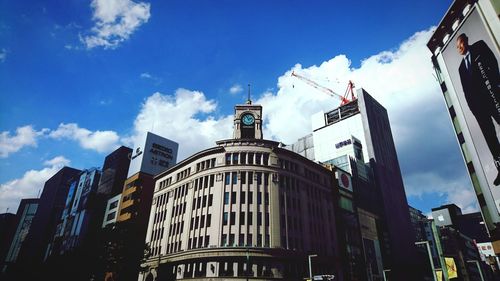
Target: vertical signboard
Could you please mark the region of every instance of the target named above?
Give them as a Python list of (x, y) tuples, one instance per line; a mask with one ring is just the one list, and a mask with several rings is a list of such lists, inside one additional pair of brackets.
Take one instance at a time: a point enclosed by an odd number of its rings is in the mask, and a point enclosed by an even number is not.
[(156, 175), (172, 166), (176, 164), (178, 144), (175, 142), (152, 133), (148, 132), (143, 140), (139, 141), (136, 145), (131, 156), (131, 160), (127, 177), (129, 178), (136, 173), (140, 171), (152, 175)]
[[(460, 124), (462, 131), (467, 131), (466, 146), (469, 155), (473, 155), (472, 159), (466, 161), (473, 161), (476, 172), (480, 178), (484, 177), (487, 184), (487, 189), (483, 189), (483, 193), (489, 192), (485, 197), (486, 203), (496, 206), (497, 214), (500, 210), (499, 204), (500, 195), (500, 78), (498, 61), (500, 57), (498, 45), (483, 17), (477, 3), (458, 27), (447, 44), (442, 51), (442, 56), (451, 83), (448, 87), (448, 93), (458, 101), (450, 115), (462, 114), (465, 124)], [(495, 202), (489, 202), (491, 197)]]

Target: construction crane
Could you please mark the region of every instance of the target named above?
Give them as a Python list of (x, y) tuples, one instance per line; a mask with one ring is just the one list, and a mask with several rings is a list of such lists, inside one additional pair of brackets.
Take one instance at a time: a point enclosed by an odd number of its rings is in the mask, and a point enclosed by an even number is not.
[[(346, 90), (343, 96), (326, 87), (323, 86), (303, 76), (298, 74), (293, 71), (291, 75), (303, 81), (313, 87), (331, 96), (339, 98), (341, 101), (341, 105), (344, 105), (356, 99), (354, 95), (354, 83), (351, 81), (348, 82), (348, 85)], [(349, 100), (349, 93), (351, 97)]]

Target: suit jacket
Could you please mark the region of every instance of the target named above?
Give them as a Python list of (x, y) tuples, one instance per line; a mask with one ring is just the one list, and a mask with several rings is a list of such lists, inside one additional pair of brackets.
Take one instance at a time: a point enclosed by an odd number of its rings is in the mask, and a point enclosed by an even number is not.
[(477, 118), (493, 116), (496, 113), (500, 118), (500, 77), (498, 63), (493, 53), (484, 41), (480, 40), (469, 46), (470, 58), (471, 65), (468, 70), (465, 65), (465, 56), (459, 67), (459, 72), (463, 90), (466, 100), (471, 111)]

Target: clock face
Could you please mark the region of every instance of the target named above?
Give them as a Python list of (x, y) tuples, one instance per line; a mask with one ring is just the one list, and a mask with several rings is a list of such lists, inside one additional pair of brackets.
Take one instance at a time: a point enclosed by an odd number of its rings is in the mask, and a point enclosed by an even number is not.
[(249, 114), (246, 114), (242, 116), (242, 121), (244, 125), (251, 125), (253, 124), (255, 120), (253, 115)]

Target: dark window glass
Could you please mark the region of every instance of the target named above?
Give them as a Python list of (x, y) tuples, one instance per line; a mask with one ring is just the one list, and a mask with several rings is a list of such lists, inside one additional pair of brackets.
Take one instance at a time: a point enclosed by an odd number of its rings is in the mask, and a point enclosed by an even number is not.
[(244, 225), (245, 223), (245, 214), (244, 212), (240, 212), (240, 225)]
[(227, 225), (228, 223), (228, 214), (229, 213), (225, 212), (223, 214), (223, 225)]
[(243, 190), (240, 194), (240, 204), (245, 204), (246, 198), (246, 192), (244, 191)]
[(205, 215), (202, 215), (200, 219), (200, 228), (204, 228), (205, 226)]
[(207, 216), (206, 223), (206, 227), (210, 227), (211, 225), (211, 214), (208, 214)]
[(230, 204), (229, 203), (229, 192), (224, 192), (224, 205)]
[(232, 192), (231, 195), (231, 204), (236, 204), (236, 196), (237, 196), (236, 192)]
[(230, 173), (225, 173), (225, 184), (228, 185), (230, 184)]
[(235, 225), (235, 212), (231, 212), (230, 217), (230, 223), (231, 225)]
[(253, 204), (253, 193), (254, 192), (250, 191), (248, 193), (248, 204)]
[(234, 172), (232, 174), (232, 182), (233, 184), (237, 184), (237, 174), (238, 173)]
[(253, 225), (253, 212), (248, 212), (248, 223), (246, 223), (250, 226)]

